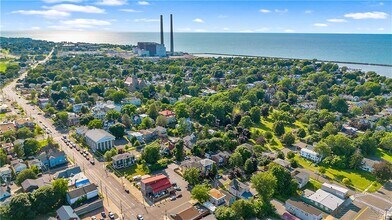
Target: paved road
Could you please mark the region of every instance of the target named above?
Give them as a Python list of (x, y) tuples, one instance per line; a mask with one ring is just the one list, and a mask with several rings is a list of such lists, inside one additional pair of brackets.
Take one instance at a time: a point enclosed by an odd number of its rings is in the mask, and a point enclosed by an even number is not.
[[(99, 186), (103, 195), (106, 197), (109, 204), (105, 203), (105, 206), (108, 205), (108, 209), (114, 205), (116, 210), (122, 210), (124, 219), (136, 219), (136, 214), (143, 214), (146, 219), (162, 219), (161, 212), (156, 207), (146, 208), (135, 199), (132, 195), (125, 193), (121, 182), (107, 174), (103, 163), (96, 161), (96, 165), (91, 165), (79, 152), (66, 146), (61, 137), (69, 132), (57, 130), (53, 125), (51, 120), (43, 116), (43, 112), (38, 107), (30, 105), (28, 101), (18, 95), (15, 90), (15, 86), (18, 79), (23, 79), (27, 74), (27, 70), (18, 78), (3, 88), (3, 93), (7, 98), (17, 102), (25, 111), (27, 115), (32, 117), (36, 123), (43, 127), (47, 126), (47, 129), (51, 131), (51, 135), (56, 142), (59, 143), (63, 151), (67, 154), (68, 158), (72, 158), (76, 164), (82, 168), (85, 174), (91, 181)], [(48, 60), (49, 60), (53, 52), (53, 49), (45, 60), (39, 62), (32, 66), (33, 69), (40, 64), (44, 64)]]

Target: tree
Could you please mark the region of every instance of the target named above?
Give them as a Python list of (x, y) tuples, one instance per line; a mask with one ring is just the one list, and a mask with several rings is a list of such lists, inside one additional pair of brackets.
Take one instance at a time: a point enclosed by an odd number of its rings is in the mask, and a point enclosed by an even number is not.
[(243, 218), (244, 219), (248, 219), (256, 216), (256, 212), (254, 204), (249, 200), (248, 200), (241, 199), (234, 202), (231, 207), (238, 216)]
[(111, 96), (112, 100), (116, 103), (119, 104), (117, 103), (121, 103), (122, 100), (126, 97), (126, 93), (123, 91), (118, 91), (114, 92)]
[(327, 144), (323, 142), (318, 142), (320, 143), (317, 143), (314, 149), (321, 157), (325, 157), (330, 155), (331, 153), (331, 149)]
[(148, 110), (147, 113), (152, 119), (156, 119), (157, 118), (159, 114), (158, 112), (158, 108), (155, 103), (154, 103), (150, 105)]
[(177, 130), (180, 135), (184, 136), (190, 133), (192, 128), (192, 124), (185, 118), (180, 118), (178, 121), (177, 125), (176, 126)]
[(242, 117), (240, 123), (239, 121), (239, 126), (246, 128), (247, 128), (251, 127), (253, 123), (251, 117), (246, 115), (247, 116), (244, 116)]
[(112, 148), (112, 149), (107, 151), (104, 153), (104, 157), (105, 161), (109, 162), (110, 161), (111, 161), (113, 156), (117, 155), (118, 153), (116, 148)]
[(352, 169), (359, 169), (362, 164), (362, 162), (363, 158), (364, 158), (359, 149), (357, 149), (351, 157), (349, 163), (349, 167)]
[(125, 114), (123, 114), (121, 120), (122, 124), (124, 124), (126, 128), (131, 128), (132, 125), (132, 121), (129, 115)]
[(191, 196), (194, 200), (195, 199), (201, 203), (203, 203), (209, 200), (209, 188), (205, 185), (195, 185), (191, 191)]
[(282, 121), (278, 121), (273, 124), (273, 129), (276, 135), (280, 136), (284, 134), (285, 132), (284, 123)]
[(7, 159), (7, 155), (5, 151), (3, 150), (5, 149), (0, 149), (0, 167), (1, 167), (6, 163)]
[(57, 204), (58, 205), (63, 204), (63, 203), (65, 199), (66, 194), (68, 190), (68, 180), (63, 178), (59, 178), (61, 179), (56, 179), (52, 181), (52, 185), (54, 194), (56, 198)]
[(195, 185), (199, 183), (200, 171), (196, 168), (192, 167), (187, 169), (186, 169), (183, 175), (185, 180), (191, 185)]
[(21, 220), (26, 219), (30, 219), (33, 215), (34, 217), (34, 210), (32, 209), (32, 205), (29, 194), (27, 193), (19, 193), (21, 194), (17, 194), (11, 198), (9, 206), (9, 217), (12, 219)]
[(125, 134), (125, 127), (124, 125), (120, 123), (117, 123), (113, 125), (109, 128), (110, 133), (116, 137), (117, 138), (122, 138)]
[(373, 173), (379, 181), (387, 181), (391, 179), (392, 175), (392, 164), (386, 161), (381, 161), (383, 162), (378, 163), (373, 166)]
[(337, 111), (341, 113), (347, 113), (348, 111), (348, 106), (346, 102), (343, 98), (336, 96), (332, 99), (331, 103), (333, 110)]
[(261, 119), (261, 109), (257, 106), (255, 106), (251, 108), (249, 112), (251, 118), (253, 122), (257, 124), (258, 123), (260, 123)]
[(106, 114), (105, 118), (107, 119), (105, 120), (112, 121), (116, 121), (121, 117), (121, 113), (115, 110), (109, 110)]
[(380, 146), (384, 149), (391, 151), (392, 149), (392, 133), (390, 132), (385, 135), (385, 136), (380, 139)]
[(56, 119), (59, 120), (57, 121), (63, 125), (67, 125), (68, 119), (68, 113), (63, 111), (60, 111), (62, 112), (58, 112), (56, 115)]
[(26, 180), (27, 179), (37, 179), (37, 174), (31, 169), (26, 169), (22, 171), (17, 175), (15, 183), (20, 186), (22, 182)]
[(159, 126), (166, 127), (168, 123), (167, 118), (165, 116), (161, 115), (159, 115), (156, 120), (156, 125)]
[(135, 105), (131, 104), (127, 104), (121, 107), (121, 113), (124, 114), (128, 115), (129, 116), (133, 115), (136, 111), (137, 107)]
[(141, 128), (146, 129), (153, 127), (153, 121), (150, 117), (146, 117), (142, 119), (141, 124), (140, 123)]
[(54, 194), (53, 187), (51, 186), (42, 186), (33, 192), (32, 195), (33, 200), (32, 204), (33, 206), (33, 210), (41, 214), (49, 213), (53, 209), (57, 202)]
[(28, 139), (26, 139), (23, 144), (23, 148), (25, 156), (31, 156), (36, 154), (39, 148), (39, 143), (36, 139), (30, 138)]
[(289, 151), (286, 156), (288, 159), (291, 159), (295, 157), (295, 154), (291, 151)]
[(318, 97), (317, 102), (317, 108), (321, 109), (325, 109), (329, 110), (331, 108), (331, 104), (329, 98), (329, 96), (327, 95), (322, 95)]
[(91, 129), (102, 129), (103, 127), (103, 122), (99, 119), (95, 119), (91, 120), (88, 124), (88, 128)]
[(284, 134), (282, 138), (282, 142), (288, 147), (290, 147), (293, 143), (294, 145), (295, 139), (294, 135), (290, 132), (288, 132)]
[(182, 118), (188, 118), (189, 116), (189, 110), (188, 110), (189, 108), (185, 103), (181, 102), (177, 103), (176, 102), (175, 109), (174, 109), (177, 119)]
[(185, 141), (182, 140), (178, 141), (175, 145), (175, 152), (176, 160), (178, 161), (182, 161), (184, 158), (184, 151), (183, 153), (184, 146), (184, 142)]
[(289, 171), (283, 167), (279, 165), (272, 163), (269, 166), (269, 172), (274, 175), (277, 181), (276, 193), (277, 193), (281, 195), (285, 195), (289, 196), (294, 194), (296, 191), (297, 187), (297, 183), (293, 180)]
[(326, 172), (326, 171), (325, 167), (320, 166), (318, 170), (320, 174), (321, 173), (323, 176)]
[(85, 114), (81, 116), (80, 119), (80, 125), (88, 125), (89, 122), (93, 120), (94, 120), (94, 116), (90, 114)]
[(250, 174), (251, 174), (257, 170), (257, 161), (253, 160), (255, 159), (250, 158), (246, 160), (244, 165), (244, 169), (245, 173), (249, 175)]
[(258, 194), (264, 202), (269, 202), (276, 190), (277, 186), (277, 180), (275, 176), (272, 173), (268, 172), (263, 172), (253, 175), (251, 179), (252, 185), (258, 193)]
[(243, 163), (243, 159), (241, 154), (237, 152), (236, 152), (232, 154), (229, 159), (229, 164), (233, 167), (242, 167)]
[(142, 157), (147, 163), (151, 164), (155, 164), (160, 158), (160, 148), (159, 144), (155, 143), (153, 143), (151, 144), (146, 146), (143, 151), (142, 156)]
[(223, 206), (219, 206), (215, 211), (214, 214), (217, 219), (218, 220), (237, 220), (238, 218), (237, 214), (235, 212), (232, 208)]
[(301, 128), (299, 128), (297, 132), (297, 137), (302, 138), (306, 137), (306, 133), (305, 129)]
[(27, 127), (22, 127), (24, 128), (21, 128), (16, 131), (16, 135), (18, 139), (23, 139), (30, 138), (34, 137), (34, 133)]
[(336, 135), (331, 135), (327, 137), (327, 138), (323, 140), (328, 146), (335, 155), (344, 155), (347, 157), (349, 157), (354, 153), (355, 149), (351, 140), (345, 136), (344, 136), (340, 134)]
[(350, 179), (346, 178), (343, 178), (342, 183), (347, 186), (351, 184), (351, 183)]

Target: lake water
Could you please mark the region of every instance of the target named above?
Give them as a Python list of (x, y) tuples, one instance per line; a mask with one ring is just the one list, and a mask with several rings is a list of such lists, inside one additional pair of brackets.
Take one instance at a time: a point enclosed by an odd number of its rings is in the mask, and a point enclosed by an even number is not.
[[(353, 62), (392, 65), (392, 34), (386, 34), (382, 35), (374, 34), (298, 34), (276, 33), (174, 33), (174, 43), (175, 51), (180, 51), (192, 53), (213, 53), (247, 55), (273, 57), (314, 59), (344, 62)], [(1, 36), (10, 37), (27, 37), (58, 42), (62, 41), (77, 42), (103, 43), (122, 44), (130, 44), (134, 45), (140, 41), (152, 41), (159, 42), (159, 33), (112, 32), (96, 32), (74, 31), (70, 32), (62, 31), (24, 31), (22, 32), (1, 32)], [(392, 78), (392, 67), (386, 67), (362, 66), (365, 71), (374, 70), (381, 74)], [(169, 37), (168, 33), (165, 33), (165, 43), (168, 50), (170, 48)], [(353, 68), (360, 68), (360, 66), (353, 66)]]

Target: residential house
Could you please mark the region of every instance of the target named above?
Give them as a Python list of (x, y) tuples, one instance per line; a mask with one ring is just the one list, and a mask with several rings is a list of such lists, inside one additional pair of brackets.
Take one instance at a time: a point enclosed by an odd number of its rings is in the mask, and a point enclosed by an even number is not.
[(288, 212), (286, 212), (280, 217), (284, 220), (301, 220), (301, 219), (296, 217), (296, 216), (293, 215)]
[(250, 188), (247, 184), (243, 183), (236, 179), (234, 179), (230, 182), (229, 187), (229, 192), (236, 197), (240, 199), (249, 199), (253, 197), (254, 196), (252, 192), (251, 193)]
[(79, 173), (81, 173), (81, 168), (78, 166), (74, 166), (76, 167), (71, 167), (64, 170), (62, 170), (55, 174), (55, 179), (62, 178), (68, 178), (75, 175)]
[(153, 127), (152, 129), (140, 130), (139, 129), (139, 133), (143, 134), (142, 135), (142, 136), (144, 143), (148, 143), (153, 141), (157, 139), (158, 138), (158, 134), (157, 129), (156, 131)]
[(3, 182), (7, 182), (7, 181), (11, 180), (12, 175), (12, 171), (9, 165), (4, 165), (6, 166), (0, 167), (0, 177), (2, 178)]
[(189, 159), (182, 161), (180, 165), (180, 169), (183, 171), (181, 172), (185, 172), (186, 169), (192, 168), (196, 168), (200, 170), (201, 170), (202, 166), (200, 162), (201, 158), (196, 156), (190, 156)]
[(36, 166), (39, 170), (42, 169), (43, 163), (40, 161), (42, 160), (40, 160), (36, 158), (36, 159), (31, 160), (27, 161), (29, 168), (33, 168), (31, 167)]
[(174, 220), (198, 220), (203, 218), (204, 217), (209, 215), (210, 214), (209, 210), (205, 207), (199, 204), (195, 204), (195, 205), (188, 208), (178, 213), (174, 216)]
[(294, 199), (287, 199), (285, 203), (285, 207), (288, 212), (303, 220), (321, 220), (323, 217), (323, 212), (320, 210), (310, 205), (305, 203), (305, 202)]
[(214, 164), (216, 163), (212, 160), (207, 158), (205, 159), (200, 160), (201, 166), (202, 164), (201, 174), (205, 176), (209, 175), (213, 168), (213, 164)]
[(97, 150), (103, 151), (108, 150), (114, 147), (114, 143), (115, 137), (109, 133), (104, 130), (100, 129), (91, 129), (93, 130), (89, 130), (85, 133), (85, 137), (86, 143), (94, 152)]
[(160, 112), (159, 111), (159, 115), (161, 115), (165, 117), (166, 117), (168, 124), (175, 123), (176, 121), (176, 117), (174, 113), (175, 112), (173, 112), (169, 110), (164, 110)]
[(137, 139), (140, 143), (144, 143), (143, 134), (139, 132), (135, 132), (130, 131), (126, 133), (128, 134), (127, 135), (129, 139), (136, 138), (136, 141)]
[(324, 183), (323, 184), (321, 189), (327, 192), (331, 193), (336, 196), (342, 199), (346, 199), (348, 196), (348, 194), (349, 190), (345, 188), (334, 184)]
[(73, 189), (73, 190), (68, 191), (66, 196), (67, 202), (71, 205), (72, 205), (77, 201), (80, 199), (84, 198), (89, 199), (96, 197), (98, 197), (98, 189), (96, 185), (93, 184), (89, 184), (82, 187)]
[(115, 169), (119, 169), (131, 166), (132, 165), (136, 162), (135, 156), (133, 154), (126, 152), (128, 153), (124, 153), (116, 155), (112, 157), (112, 165)]
[(22, 171), (26, 169), (27, 169), (27, 165), (25, 163), (24, 164), (22, 160), (13, 160), (15, 161), (11, 161), (12, 170), (13, 169), (15, 174), (19, 174)]
[(41, 109), (45, 109), (48, 104), (49, 104), (49, 99), (47, 98), (39, 98), (38, 100), (38, 104)]
[(307, 144), (303, 142), (298, 142), (292, 145), (298, 150), (300, 150), (308, 147), (308, 144)]
[(284, 160), (280, 158), (278, 158), (273, 161), (274, 163), (279, 165), (285, 168), (290, 169), (291, 167), (291, 165), (289, 161)]
[(27, 118), (23, 118), (15, 120), (15, 122), (14, 122), (17, 129), (24, 128), (22, 127), (27, 127), (31, 129), (34, 129), (35, 125), (35, 124), (31, 119)]
[(27, 179), (22, 182), (21, 185), (24, 192), (32, 192), (37, 189), (43, 186), (47, 185), (51, 185), (51, 179), (50, 175), (46, 174), (36, 179)]
[(305, 202), (322, 210), (326, 212), (331, 214), (335, 214), (339, 212), (339, 210), (344, 202), (345, 200), (331, 193), (327, 192), (322, 189), (320, 189), (315, 192), (305, 189), (302, 198)]
[(79, 216), (78, 216), (72, 208), (71, 206), (66, 206), (64, 205), (57, 209), (56, 214), (56, 218), (59, 220), (80, 220)]
[(4, 123), (0, 124), (0, 136), (1, 136), (5, 133), (9, 131), (13, 131), (12, 132), (16, 131), (16, 127), (15, 127), (14, 123)]
[(154, 202), (167, 197), (169, 196), (171, 191), (173, 191), (172, 185), (168, 177), (163, 174), (158, 174), (158, 175), (146, 178), (141, 180), (141, 191), (143, 196), (153, 201)]
[(90, 182), (88, 178), (83, 174), (85, 173), (78, 173), (74, 175), (73, 175), (68, 178), (68, 187), (75, 187), (77, 188), (90, 184)]
[(236, 197), (234, 196), (229, 192), (224, 190), (220, 190), (221, 193), (225, 195), (225, 204), (226, 206), (230, 206), (236, 201)]
[(81, 126), (77, 128), (76, 129), (76, 134), (80, 136), (84, 137), (88, 130), (89, 130), (87, 126)]
[(210, 199), (209, 201), (215, 206), (219, 206), (225, 203), (225, 197), (227, 196), (220, 191), (218, 189), (212, 188), (209, 192)]
[(158, 127), (154, 127), (156, 128), (154, 129), (159, 137), (163, 138), (167, 136), (167, 129), (163, 127), (159, 126), (156, 126)]
[(302, 148), (300, 152), (300, 155), (303, 157), (316, 163), (320, 162), (322, 159), (322, 157), (316, 152), (308, 148)]
[(44, 151), (37, 156), (37, 159), (39, 159), (45, 167), (51, 168), (69, 163), (68, 162), (65, 152), (64, 154), (64, 151), (59, 151), (58, 149), (54, 148), (46, 148)]
[(125, 105), (126, 104), (132, 104), (138, 107), (141, 106), (141, 99), (140, 99), (136, 97), (132, 97), (128, 98), (124, 98), (121, 102), (121, 104)]
[(230, 157), (230, 153), (226, 151), (222, 151), (224, 152), (219, 152), (215, 154), (213, 154), (210, 156), (211, 160), (213, 160), (217, 165), (218, 166), (223, 166), (227, 164)]
[(374, 168), (373, 168), (376, 164), (380, 163), (380, 161), (367, 158), (363, 158), (363, 160), (362, 160), (360, 168), (363, 170), (368, 172), (372, 172)]
[(304, 187), (309, 181), (309, 173), (305, 172), (301, 172), (297, 173), (294, 177), (294, 179), (298, 184), (298, 188), (300, 188), (300, 189)]
[(197, 138), (195, 134), (193, 133), (190, 135), (186, 136), (183, 138), (184, 144), (185, 147), (191, 150), (192, 150), (194, 145), (196, 144)]
[(78, 104), (74, 104), (73, 107), (73, 112), (76, 113), (82, 112), (81, 111), (82, 107), (88, 107), (88, 104), (86, 103), (80, 103)]
[(0, 201), (4, 201), (7, 198), (11, 197), (11, 191), (9, 187), (6, 187), (0, 186)]
[(6, 153), (6, 154), (10, 155), (14, 153), (13, 152), (14, 144), (12, 143), (3, 143), (2, 142), (1, 147)]
[(79, 124), (80, 120), (80, 116), (74, 113), (68, 113), (67, 126), (75, 126)]

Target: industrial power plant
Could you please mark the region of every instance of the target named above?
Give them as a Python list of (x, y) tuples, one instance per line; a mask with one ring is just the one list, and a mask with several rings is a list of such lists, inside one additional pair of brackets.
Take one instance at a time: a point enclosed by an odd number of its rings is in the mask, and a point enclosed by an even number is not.
[(174, 55), (174, 46), (173, 25), (173, 16), (174, 15), (170, 14), (170, 51), (168, 52), (167, 53), (166, 48), (164, 42), (164, 34), (163, 19), (163, 15), (160, 15), (160, 43), (152, 42), (139, 42), (138, 41), (136, 50), (135, 52), (139, 55), (137, 56), (146, 57), (164, 57), (172, 55)]

